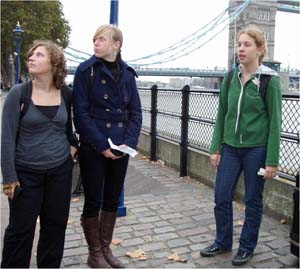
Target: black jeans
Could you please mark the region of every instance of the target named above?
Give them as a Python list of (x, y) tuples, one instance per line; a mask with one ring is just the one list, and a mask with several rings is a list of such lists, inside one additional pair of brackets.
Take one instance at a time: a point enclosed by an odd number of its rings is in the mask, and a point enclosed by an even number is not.
[(118, 208), (120, 200), (120, 195), (122, 191), (128, 166), (129, 154), (117, 160), (113, 160), (105, 157), (101, 154), (99, 154), (89, 146), (85, 144), (81, 144), (79, 152), (79, 161), (85, 198), (82, 217), (93, 217), (97, 216), (100, 209), (111, 212), (116, 212)]
[(29, 268), (33, 242), (35, 231), (37, 218), (40, 217), (40, 231), (37, 252), (37, 266), (40, 268), (59, 268), (62, 259), (64, 247), (65, 233), (68, 217), (70, 204), (73, 162), (70, 156), (68, 160), (58, 167), (47, 170), (35, 170), (24, 167), (17, 167), (17, 174), (22, 191), (16, 200), (9, 200), (10, 213), (8, 226), (5, 231), (1, 268)]

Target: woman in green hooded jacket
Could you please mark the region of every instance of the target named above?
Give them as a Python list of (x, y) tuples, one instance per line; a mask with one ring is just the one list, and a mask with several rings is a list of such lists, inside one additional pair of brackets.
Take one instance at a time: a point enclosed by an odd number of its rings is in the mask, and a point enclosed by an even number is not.
[[(233, 242), (233, 210), (232, 205), (234, 193), (240, 176), (243, 170), (245, 193), (244, 199), (245, 205), (245, 219), (240, 238), (239, 247), (236, 255), (232, 261), (233, 265), (238, 266), (247, 263), (253, 255), (257, 243), (263, 208), (263, 195), (265, 179), (271, 179), (275, 177), (279, 160), (281, 121), (281, 97), (280, 78), (275, 71), (263, 65), (262, 61), (266, 53), (266, 46), (263, 33), (258, 28), (250, 27), (241, 31), (238, 35), (237, 50), (240, 65), (235, 69), (231, 79), (229, 73), (225, 76), (220, 93), (218, 112), (210, 150), (211, 163), (217, 170), (215, 186), (215, 204), (216, 238), (213, 244), (201, 250), (201, 255), (205, 257), (211, 257), (227, 251), (231, 251)], [(261, 94), (263, 80), (267, 77), (268, 81), (264, 98)]]

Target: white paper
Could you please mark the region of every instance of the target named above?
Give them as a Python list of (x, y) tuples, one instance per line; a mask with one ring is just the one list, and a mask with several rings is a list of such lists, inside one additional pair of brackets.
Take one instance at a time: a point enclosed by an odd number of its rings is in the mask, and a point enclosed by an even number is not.
[(127, 146), (128, 147), (120, 147), (114, 144), (110, 138), (108, 138), (108, 140), (109, 144), (112, 149), (115, 149), (124, 153), (128, 154), (132, 157), (134, 157), (138, 154), (136, 150), (132, 148)]
[[(260, 168), (258, 172), (257, 171), (257, 175), (264, 176), (265, 172), (265, 169), (264, 168)], [(278, 175), (277, 175), (273, 178), (275, 179), (279, 179)]]

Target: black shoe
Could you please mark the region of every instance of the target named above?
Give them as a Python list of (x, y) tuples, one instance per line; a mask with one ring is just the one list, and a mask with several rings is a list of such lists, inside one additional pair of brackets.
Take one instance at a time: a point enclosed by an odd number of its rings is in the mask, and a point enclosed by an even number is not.
[(233, 258), (232, 263), (234, 266), (238, 266), (246, 264), (251, 258), (252, 258), (253, 254), (245, 251), (239, 250), (238, 251), (235, 257)]
[(201, 250), (200, 251), (201, 256), (206, 257), (212, 257), (218, 254), (220, 254), (226, 252), (227, 252), (227, 251), (220, 249), (214, 242), (213, 244)]

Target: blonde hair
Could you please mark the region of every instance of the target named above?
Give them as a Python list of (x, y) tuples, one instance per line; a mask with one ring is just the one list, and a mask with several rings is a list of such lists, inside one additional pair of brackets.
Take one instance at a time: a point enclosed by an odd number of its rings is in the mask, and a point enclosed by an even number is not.
[(66, 60), (65, 59), (63, 51), (57, 44), (50, 40), (34, 40), (33, 45), (29, 50), (27, 54), (27, 61), (32, 56), (36, 48), (41, 46), (46, 48), (46, 49), (49, 54), (50, 62), (52, 67), (53, 81), (54, 84), (57, 89), (61, 89), (64, 84), (64, 80), (67, 74)]
[(110, 24), (106, 24), (101, 26), (100, 26), (96, 31), (93, 38), (93, 41), (94, 43), (98, 36), (106, 32), (109, 32), (110, 34), (111, 39), (115, 42), (118, 41), (120, 42), (120, 48), (122, 47), (123, 41), (123, 35), (121, 31), (117, 26)]
[(242, 34), (246, 34), (252, 38), (253, 38), (257, 47), (262, 49), (262, 52), (259, 57), (259, 64), (261, 64), (265, 55), (267, 54), (267, 48), (266, 41), (264, 37), (263, 33), (258, 27), (254, 26), (250, 26), (246, 28), (241, 30), (238, 34), (237, 36), (237, 40), (239, 40), (239, 39)]

